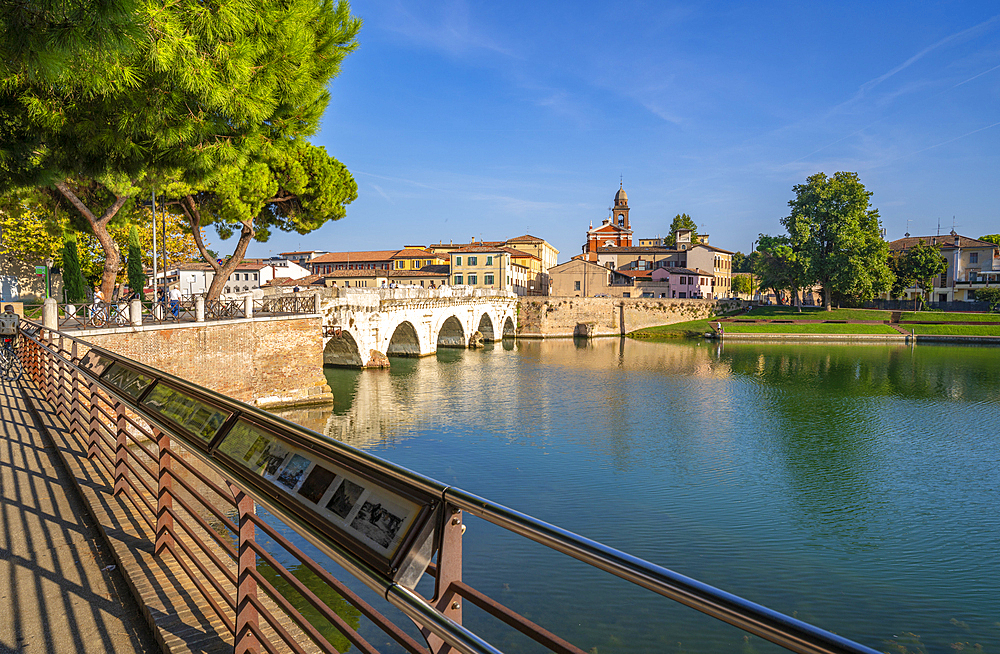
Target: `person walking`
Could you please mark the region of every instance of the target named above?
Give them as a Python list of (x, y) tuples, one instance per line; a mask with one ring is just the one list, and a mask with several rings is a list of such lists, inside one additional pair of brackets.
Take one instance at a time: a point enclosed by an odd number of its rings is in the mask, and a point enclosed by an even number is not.
[(179, 319), (179, 305), (181, 294), (177, 287), (170, 288), (169, 294), (171, 313), (175, 319)]

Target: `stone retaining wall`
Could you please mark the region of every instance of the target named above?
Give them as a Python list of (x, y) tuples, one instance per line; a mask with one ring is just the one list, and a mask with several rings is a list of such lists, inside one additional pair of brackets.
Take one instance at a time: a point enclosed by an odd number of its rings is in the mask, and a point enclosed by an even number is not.
[(706, 318), (741, 307), (742, 300), (716, 300), (633, 298), (611, 298), (549, 297), (527, 296), (519, 299), (517, 333), (519, 337), (534, 338), (570, 337), (574, 334), (596, 336), (616, 336), (644, 328)]
[(266, 408), (292, 405), (331, 402), (333, 397), (323, 371), (322, 318), (316, 316), (270, 317), (172, 325), (152, 325), (135, 328), (84, 331), (74, 334), (86, 341), (241, 401)]

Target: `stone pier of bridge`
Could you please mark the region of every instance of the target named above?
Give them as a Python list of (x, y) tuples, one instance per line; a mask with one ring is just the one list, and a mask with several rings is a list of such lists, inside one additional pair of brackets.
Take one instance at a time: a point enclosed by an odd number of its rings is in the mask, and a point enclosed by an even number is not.
[(323, 298), (321, 309), (323, 320), (324, 364), (353, 367), (388, 367), (388, 356), (426, 356), (434, 354), (439, 347), (465, 348), (476, 345), (479, 341), (492, 342), (514, 336), (516, 330), (518, 297), (509, 292), (465, 287), (444, 287), (440, 289), (407, 288), (397, 289), (339, 289), (331, 296)]

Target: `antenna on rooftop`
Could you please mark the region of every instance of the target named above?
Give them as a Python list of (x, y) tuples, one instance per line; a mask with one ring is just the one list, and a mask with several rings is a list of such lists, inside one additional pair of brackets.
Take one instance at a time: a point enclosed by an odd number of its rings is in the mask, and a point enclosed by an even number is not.
[(937, 225), (937, 236), (940, 236), (940, 218), (938, 218)]
[(904, 236), (908, 238), (910, 235), (909, 224), (910, 226), (911, 219), (907, 219), (907, 221), (906, 232)]

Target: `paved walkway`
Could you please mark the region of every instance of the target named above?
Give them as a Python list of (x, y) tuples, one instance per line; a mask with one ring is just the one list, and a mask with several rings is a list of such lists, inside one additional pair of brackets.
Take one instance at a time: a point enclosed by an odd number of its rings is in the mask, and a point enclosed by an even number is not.
[(83, 507), (75, 489), (51, 445), (36, 427), (18, 386), (0, 380), (0, 654), (67, 653), (152, 653), (160, 651), (109, 552)]

